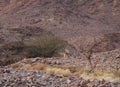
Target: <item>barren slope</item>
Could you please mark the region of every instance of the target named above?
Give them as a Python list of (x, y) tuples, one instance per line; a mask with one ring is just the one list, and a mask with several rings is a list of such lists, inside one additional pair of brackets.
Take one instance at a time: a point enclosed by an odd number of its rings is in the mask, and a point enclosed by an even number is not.
[[(76, 87), (93, 87), (91, 86), (98, 87), (120, 87), (120, 61), (120, 4), (120, 0), (0, 0), (0, 86), (9, 86), (18, 87), (28, 86), (33, 87), (31, 86), (40, 87), (69, 87), (67, 86)], [(59, 36), (66, 40), (68, 43), (68, 48), (66, 48), (69, 54), (65, 57), (58, 57), (46, 58), (42, 57), (32, 58), (31, 59), (25, 58), (25, 52), (22, 50), (18, 51), (16, 48), (24, 44), (24, 42), (29, 40), (34, 39), (47, 34)], [(89, 64), (91, 59), (92, 71)], [(91, 46), (93, 48), (91, 52)], [(89, 53), (91, 53), (90, 57), (89, 57)], [(3, 66), (7, 64), (9, 66)], [(87, 58), (87, 53), (88, 53), (88, 57)], [(83, 54), (86, 53), (86, 55)]]
[(12, 27), (27, 26), (25, 25), (32, 26), (37, 26), (42, 28), (43, 29), (53, 32), (54, 34), (62, 36), (64, 38), (70, 39), (71, 38), (76, 39), (78, 43), (80, 41), (78, 36), (91, 36), (95, 35), (96, 36), (110, 33), (110, 35), (115, 34), (119, 35), (120, 27), (120, 1), (118, 0), (93, 0), (61, 0), (36, 0), (6, 0), (6, 5), (0, 12), (0, 22), (1, 26), (6, 27)]
[[(94, 51), (96, 52), (107, 51), (116, 49), (120, 48), (120, 0), (1, 0), (0, 3), (0, 46), (8, 42), (16, 41), (20, 41), (22, 38), (23, 34), (22, 34), (17, 31), (22, 30), (22, 32), (27, 32), (33, 35), (32, 36), (32, 38), (36, 38), (36, 33), (38, 37), (41, 31), (42, 30), (49, 31), (49, 32), (59, 36), (66, 40), (78, 50), (79, 50), (79, 48), (84, 46), (85, 48), (89, 49), (89, 48), (94, 42), (102, 40), (102, 43), (95, 47)], [(25, 39), (30, 39), (31, 37), (25, 37)], [(30, 27), (25, 27), (28, 26)]]

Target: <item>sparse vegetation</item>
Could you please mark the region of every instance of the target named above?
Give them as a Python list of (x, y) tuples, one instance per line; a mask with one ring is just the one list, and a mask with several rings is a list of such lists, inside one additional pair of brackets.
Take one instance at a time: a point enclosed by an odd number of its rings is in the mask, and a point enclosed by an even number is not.
[(51, 35), (42, 35), (40, 38), (24, 42), (25, 41), (20, 41), (10, 42), (3, 45), (0, 49), (1, 52), (0, 55), (3, 56), (3, 60), (2, 58), (0, 62), (2, 63), (0, 65), (7, 65), (17, 62), (23, 58), (26, 57), (30, 57), (28, 58), (33, 57), (31, 58), (36, 57), (46, 57), (59, 56), (59, 50), (64, 49), (64, 47), (65, 47), (67, 43), (64, 40), (59, 37)]
[(70, 76), (71, 74), (70, 70), (69, 69), (65, 69), (53, 67), (46, 67), (45, 72), (47, 73), (56, 74), (60, 76)]
[(32, 64), (27, 64), (23, 65), (19, 64), (15, 63), (17, 64), (12, 64), (11, 67), (15, 69), (31, 70), (41, 70), (49, 74), (55, 74), (59, 76), (65, 76), (65, 77), (73, 75), (72, 76), (82, 77), (87, 80), (88, 79), (96, 79), (94, 78), (102, 79), (111, 80), (113, 79), (120, 80), (119, 75), (118, 77), (118, 73), (114, 73), (112, 72), (113, 70), (112, 68), (112, 71), (107, 70), (109, 69), (105, 69), (102, 71), (99, 70), (103, 67), (97, 67), (93, 70), (95, 70), (95, 72), (91, 73), (88, 74), (88, 72), (91, 68), (89, 66), (83, 67), (65, 66), (60, 65), (58, 66), (51, 66), (46, 64), (40, 63), (35, 64), (31, 65)]
[(33, 65), (32, 69), (34, 70), (38, 69), (36, 70), (44, 70), (46, 66), (45, 64), (40, 63), (38, 64)]
[(18, 69), (22, 66), (20, 64), (16, 63), (15, 64), (11, 64), (11, 67), (14, 69)]
[(43, 35), (45, 36), (41, 36), (40, 38), (32, 40), (25, 42), (13, 42), (6, 44), (2, 47), (2, 49), (7, 56), (11, 55), (10, 54), (10, 52), (19, 53), (24, 53), (21, 55), (24, 55), (28, 57), (42, 57), (40, 56), (45, 57), (51, 57), (55, 55), (55, 54), (59, 54), (58, 51), (58, 50), (62, 49), (66, 46), (66, 42), (62, 39), (59, 37), (54, 36), (50, 35)]
[(45, 57), (51, 57), (58, 53), (58, 49), (59, 50), (65, 47), (66, 43), (64, 40), (58, 37), (50, 35), (46, 35), (44, 36), (43, 36), (37, 39), (29, 41), (25, 43), (25, 47), (27, 48), (28, 56), (29, 57), (36, 57), (40, 56)]
[[(37, 87), (41, 86), (48, 87), (120, 87), (120, 16), (120, 0), (0, 0), (0, 87)], [(61, 37), (57, 37), (57, 35)]]
[(31, 70), (32, 69), (31, 66), (32, 68), (31, 64), (26, 64), (22, 67), (21, 68), (21, 69), (26, 70)]
[(92, 63), (92, 59), (91, 58), (94, 52), (93, 49), (104, 41), (101, 41), (103, 40), (97, 41), (96, 38), (94, 38), (94, 41), (92, 45), (87, 48), (90, 48), (86, 50), (86, 49), (82, 47), (84, 46), (79, 46), (80, 51), (87, 59), (90, 67), (91, 69), (87, 72), (89, 73), (94, 72), (94, 70), (96, 66), (97, 63), (93, 64)]

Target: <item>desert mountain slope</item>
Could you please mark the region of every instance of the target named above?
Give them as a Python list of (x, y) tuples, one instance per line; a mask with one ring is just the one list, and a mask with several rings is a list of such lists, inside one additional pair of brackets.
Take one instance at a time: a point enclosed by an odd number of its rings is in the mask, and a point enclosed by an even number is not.
[[(0, 0), (0, 87), (21, 87), (25, 86), (34, 87), (79, 87), (120, 87), (120, 0)], [(40, 37), (47, 37), (48, 38), (42, 38)], [(46, 56), (44, 54), (50, 54)], [(56, 35), (58, 37), (56, 40)], [(32, 55), (32, 58), (29, 56)]]
[(1, 10), (0, 15), (0, 20), (1, 24), (7, 24), (4, 26), (16, 26), (27, 25), (38, 26), (44, 29), (48, 29), (48, 30), (58, 34), (66, 36), (66, 37), (91, 34), (96, 34), (116, 32), (120, 31), (120, 7), (120, 1), (118, 0), (94, 0), (61, 0), (36, 0), (6, 0), (6, 4), (4, 0), (4, 3), (7, 5)]
[[(91, 38), (95, 38), (102, 37), (100, 36), (101, 34), (103, 38), (104, 36), (109, 42), (107, 43), (111, 44), (112, 47), (109, 49), (118, 48), (119, 46), (120, 40), (119, 35), (120, 37), (120, 1), (118, 0), (71, 0), (45, 0), (2, 0), (1, 3), (2, 8), (0, 12), (0, 23), (1, 27), (5, 28), (9, 28), (12, 27), (17, 28), (23, 26), (36, 26), (51, 32), (56, 35), (60, 35), (62, 37), (66, 39), (71, 43), (74, 41), (74, 44), (79, 44), (81, 41), (81, 37), (86, 39), (86, 41), (89, 41), (91, 36)], [(113, 38), (116, 38), (116, 40), (113, 40)], [(72, 42), (70, 41), (71, 39), (72, 41)], [(114, 43), (114, 46), (112, 46), (113, 45)]]

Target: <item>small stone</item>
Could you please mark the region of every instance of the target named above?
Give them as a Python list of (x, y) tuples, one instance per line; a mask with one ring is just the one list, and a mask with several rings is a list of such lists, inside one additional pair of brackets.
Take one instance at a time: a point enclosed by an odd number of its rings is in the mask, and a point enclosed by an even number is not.
[(72, 82), (71, 81), (70, 79), (67, 79), (67, 82), (68, 84)]
[(94, 81), (95, 86), (98, 86), (100, 83), (100, 81), (96, 79)]
[(0, 86), (2, 84), (1, 80), (0, 82)]
[(103, 78), (101, 82), (103, 84), (106, 82)]

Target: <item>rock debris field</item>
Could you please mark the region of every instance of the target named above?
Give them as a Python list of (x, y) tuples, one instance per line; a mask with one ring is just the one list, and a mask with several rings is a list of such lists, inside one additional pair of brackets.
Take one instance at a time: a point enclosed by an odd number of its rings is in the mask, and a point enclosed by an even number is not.
[(76, 78), (71, 76), (67, 77), (57, 76), (53, 74), (47, 74), (43, 72), (39, 71), (28, 71), (18, 70), (6, 69), (2, 69), (1, 67), (0, 72), (0, 87), (120, 87), (120, 82), (110, 82), (103, 80), (105, 79), (99, 80), (96, 79), (92, 80), (85, 80), (82, 78)]

